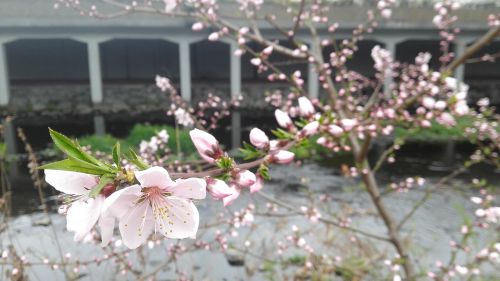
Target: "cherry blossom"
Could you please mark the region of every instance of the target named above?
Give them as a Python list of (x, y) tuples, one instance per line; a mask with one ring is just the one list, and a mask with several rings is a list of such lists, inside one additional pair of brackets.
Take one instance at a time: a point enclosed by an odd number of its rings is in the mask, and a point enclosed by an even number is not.
[(237, 186), (233, 184), (229, 186), (229, 187), (231, 191), (231, 195), (227, 196), (222, 199), (224, 207), (226, 207), (230, 205), (240, 196), (241, 192), (240, 188)]
[(260, 175), (256, 175), (256, 180), (254, 184), (249, 187), (251, 193), (257, 192), (261, 190), (263, 188), (264, 184), (264, 180)]
[(92, 188), (98, 184), (99, 178), (95, 176), (87, 174), (67, 171), (53, 170), (45, 170), (45, 180), (57, 190), (71, 196), (72, 201), (67, 209), (67, 227), (68, 231), (75, 232), (74, 241), (82, 241), (98, 221), (101, 229), (103, 244), (107, 244), (111, 238), (114, 225), (110, 225), (108, 220), (113, 220), (107, 216), (101, 216), (103, 204), (106, 198), (102, 193), (95, 198), (90, 198), (89, 193)]
[(194, 122), (191, 116), (187, 111), (182, 108), (178, 108), (174, 113), (176, 120), (180, 125), (187, 127), (194, 125)]
[(160, 167), (153, 167), (146, 170), (135, 172), (135, 176), (140, 184), (127, 187), (115, 192), (109, 197), (104, 206), (104, 211), (108, 211), (119, 220), (119, 228), (124, 245), (131, 249), (135, 249), (144, 243), (152, 233), (159, 233), (168, 238), (178, 239), (191, 238), (195, 237), (199, 223), (199, 212), (191, 200), (196, 199), (204, 199), (206, 195), (206, 181), (196, 178), (181, 179), (173, 181), (166, 170)]

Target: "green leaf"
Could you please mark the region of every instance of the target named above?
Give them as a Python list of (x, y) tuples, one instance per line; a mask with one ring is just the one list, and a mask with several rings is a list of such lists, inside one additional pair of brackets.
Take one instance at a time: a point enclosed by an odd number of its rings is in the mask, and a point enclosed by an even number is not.
[(83, 173), (95, 175), (102, 175), (109, 172), (106, 170), (101, 169), (103, 168), (88, 163), (70, 158), (71, 159), (67, 159), (47, 164), (39, 167), (39, 169), (50, 169), (55, 170), (70, 171)]
[(137, 166), (140, 170), (144, 170), (149, 168), (149, 166), (144, 160), (140, 158), (132, 148), (129, 149), (129, 154), (127, 158), (128, 160)]
[(278, 130), (273, 130), (272, 133), (279, 139), (292, 140), (294, 139), (294, 135), (286, 131), (281, 129), (276, 129)]
[(269, 169), (266, 165), (262, 164), (261, 164), (258, 169), (258, 172), (259, 174), (263, 179), (268, 180), (270, 179), (269, 173)]
[(117, 141), (114, 147), (113, 146), (112, 155), (113, 161), (119, 169), (121, 167), (120, 158), (120, 143), (118, 142)]
[(70, 157), (77, 159), (100, 166), (105, 166), (104, 164), (89, 154), (83, 151), (77, 143), (66, 136), (49, 128), (49, 132), (52, 139), (55, 145), (62, 151)]
[(243, 155), (244, 160), (248, 160), (255, 159), (260, 157), (265, 156), (265, 153), (257, 149), (251, 145), (245, 142), (243, 142), (243, 148), (240, 148), (240, 150)]
[(224, 170), (228, 170), (232, 168), (233, 164), (233, 160), (229, 157), (225, 156), (223, 156), (216, 161), (216, 165), (220, 168)]
[(98, 184), (92, 188), (92, 189), (89, 194), (89, 197), (93, 198), (97, 197), (105, 186), (110, 183), (114, 181), (115, 177), (115, 175), (113, 174), (104, 174), (100, 179)]
[(223, 173), (214, 177), (223, 181), (227, 181), (231, 179), (232, 178), (230, 174), (231, 173)]

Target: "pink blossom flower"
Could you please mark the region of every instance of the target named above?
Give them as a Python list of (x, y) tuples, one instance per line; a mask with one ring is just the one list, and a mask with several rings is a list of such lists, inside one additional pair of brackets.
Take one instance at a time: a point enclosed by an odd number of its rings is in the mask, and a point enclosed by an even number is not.
[(455, 105), (455, 106), (454, 110), (456, 114), (460, 115), (464, 115), (468, 113), (469, 112), (469, 108), (465, 100), (459, 100)]
[(299, 108), (301, 116), (310, 116), (314, 114), (315, 112), (314, 106), (313, 105), (310, 100), (306, 97), (300, 97), (299, 99), (298, 97)]
[(460, 81), (453, 77), (446, 77), (445, 80), (446, 86), (456, 93), (458, 99), (464, 99), (466, 98), (469, 87), (468, 85)]
[(156, 86), (161, 89), (160, 90), (164, 92), (168, 90), (173, 89), (173, 87), (169, 79), (168, 78), (157, 75), (156, 76), (155, 78)]
[(239, 172), (237, 176), (236, 182), (239, 186), (244, 187), (248, 187), (252, 185), (256, 182), (256, 178), (255, 174), (248, 170), (244, 170), (244, 171)]
[(272, 155), (272, 161), (276, 163), (283, 164), (287, 164), (291, 163), (294, 159), (294, 153), (286, 150), (281, 150), (276, 153)]
[(284, 128), (288, 128), (293, 125), (292, 121), (288, 114), (286, 112), (279, 110), (281, 109), (276, 109), (275, 114), (276, 119), (279, 125)]
[(436, 118), (436, 121), (441, 124), (447, 126), (454, 126), (456, 123), (454, 117), (450, 114), (446, 112), (445, 112), (440, 115), (440, 116)]
[(433, 109), (434, 107), (436, 102), (433, 98), (429, 97), (424, 97), (422, 101), (422, 105), (427, 108), (429, 109)]
[(374, 46), (371, 52), (372, 59), (373, 59), (375, 63), (374, 66), (375, 69), (381, 72), (385, 75), (390, 75), (392, 71), (391, 67), (393, 62), (393, 59), (390, 52), (387, 50), (383, 48), (378, 45), (377, 45), (375, 46)]
[(443, 110), (446, 108), (446, 102), (442, 101), (437, 101), (434, 106), (435, 109), (438, 110), (442, 111)]
[(194, 125), (194, 121), (189, 113), (184, 109), (179, 107), (176, 111), (175, 109), (174, 115), (176, 119), (177, 123), (183, 126), (188, 127)]
[(209, 163), (213, 163), (222, 156), (223, 153), (217, 140), (210, 134), (201, 130), (197, 129), (190, 130), (190, 137), (198, 152), (203, 159)]
[(111, 226), (108, 222), (110, 218), (106, 216), (101, 216), (103, 203), (105, 202), (105, 197), (102, 193), (95, 198), (89, 198), (89, 193), (92, 188), (98, 184), (99, 177), (87, 174), (75, 172), (55, 170), (49, 169), (45, 171), (45, 180), (57, 190), (67, 194), (72, 195), (77, 199), (71, 203), (67, 210), (67, 230), (75, 232), (74, 241), (81, 241), (92, 229), (99, 219), (99, 225), (101, 229), (103, 244), (107, 244), (111, 238), (114, 225), (114, 220)]
[(261, 130), (257, 128), (253, 128), (250, 132), (250, 142), (256, 147), (260, 149), (264, 149), (269, 146), (269, 139), (265, 133)]
[(167, 13), (171, 12), (175, 9), (177, 5), (177, 1), (175, 0), (164, 0), (165, 5), (165, 9), (164, 9)]
[(251, 193), (253, 193), (259, 191), (263, 188), (264, 180), (261, 176), (257, 174), (256, 177), (256, 182), (252, 185), (249, 188)]
[(319, 123), (318, 121), (314, 121), (309, 123), (302, 128), (301, 133), (305, 136), (311, 136), (317, 133), (319, 128)]
[(135, 249), (145, 242), (153, 232), (159, 232), (168, 238), (181, 239), (195, 236), (199, 225), (199, 213), (191, 199), (204, 199), (206, 195), (206, 181), (197, 178), (181, 179), (173, 181), (166, 170), (160, 167), (153, 167), (146, 170), (135, 172), (135, 177), (141, 185), (133, 185), (114, 192), (105, 203), (103, 211), (108, 211), (119, 220), (119, 227), (124, 245), (131, 249)]
[(358, 123), (356, 119), (350, 119), (346, 118), (341, 120), (340, 121), (340, 122), (345, 131), (349, 131), (353, 129)]

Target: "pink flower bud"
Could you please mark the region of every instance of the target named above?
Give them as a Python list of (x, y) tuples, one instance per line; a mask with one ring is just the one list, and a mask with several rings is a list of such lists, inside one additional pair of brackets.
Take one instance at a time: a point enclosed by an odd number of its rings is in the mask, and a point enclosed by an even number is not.
[(282, 145), (282, 143), (280, 141), (276, 140), (271, 140), (269, 143), (270, 147), (269, 151), (274, 151), (279, 150)]
[(202, 22), (197, 22), (192, 25), (192, 30), (194, 31), (198, 31), (202, 30), (204, 26)]
[(287, 128), (293, 125), (292, 122), (292, 121), (289, 116), (286, 112), (279, 110), (281, 109), (276, 109), (275, 114), (275, 116), (279, 125), (284, 128)]
[(272, 161), (279, 164), (287, 164), (291, 163), (294, 159), (294, 153), (285, 150), (281, 150), (279, 151), (273, 155), (272, 156)]
[(224, 207), (231, 205), (239, 196), (240, 194), (240, 190), (238, 187), (231, 185), (229, 188), (232, 190), (232, 194), (223, 198), (223, 203)]
[(299, 108), (301, 116), (309, 116), (315, 113), (315, 110), (313, 105), (310, 100), (306, 97), (301, 97), (298, 99), (299, 107)]
[(320, 145), (325, 146), (327, 143), (327, 139), (325, 137), (321, 137), (317, 139), (316, 143)]
[(261, 65), (262, 61), (260, 58), (252, 58), (250, 62), (254, 65), (257, 66)]
[(427, 108), (429, 109), (433, 109), (435, 105), (436, 101), (432, 98), (428, 97), (424, 97), (422, 101), (422, 105)]
[(203, 159), (209, 163), (213, 163), (222, 156), (223, 153), (221, 149), (217, 140), (210, 134), (201, 130), (197, 129), (190, 130), (190, 137), (198, 152)]
[(252, 185), (256, 182), (256, 178), (255, 174), (248, 170), (244, 170), (244, 171), (239, 172), (237, 178), (237, 184), (242, 187), (248, 187)]
[(271, 55), (272, 51), (273, 53), (273, 47), (271, 46), (269, 46), (265, 48), (262, 52), (264, 54), (268, 56)]
[(428, 128), (432, 126), (432, 123), (428, 120), (422, 120), (420, 123), (421, 126), (425, 128)]
[(392, 14), (392, 10), (390, 9), (383, 9), (381, 12), (381, 16), (387, 19), (391, 17)]
[(248, 188), (250, 188), (250, 192), (253, 193), (259, 191), (263, 188), (264, 180), (260, 175), (257, 175), (256, 178), (256, 182), (252, 185)]
[(250, 132), (250, 142), (256, 147), (260, 149), (264, 149), (269, 146), (269, 139), (265, 133), (261, 130), (257, 128), (253, 128)]
[(224, 181), (216, 179), (209, 178), (207, 181), (207, 189), (208, 191), (212, 196), (215, 200), (219, 200), (231, 195), (234, 193), (234, 190), (229, 187)]
[(440, 110), (444, 110), (446, 107), (446, 102), (442, 101), (437, 101), (434, 106), (435, 109)]
[(314, 121), (307, 124), (307, 125), (302, 128), (301, 133), (305, 136), (310, 136), (316, 134), (318, 130), (319, 126), (319, 122), (318, 121)]
[(468, 113), (469, 112), (469, 108), (465, 100), (459, 100), (455, 105), (454, 111), (459, 115), (464, 115)]
[(215, 32), (214, 32), (210, 34), (208, 38), (209, 41), (216, 41), (218, 40), (220, 36), (219, 37), (219, 33)]
[(344, 130), (340, 127), (336, 125), (333, 124), (328, 126), (328, 132), (334, 136), (337, 137), (341, 136), (344, 132)]

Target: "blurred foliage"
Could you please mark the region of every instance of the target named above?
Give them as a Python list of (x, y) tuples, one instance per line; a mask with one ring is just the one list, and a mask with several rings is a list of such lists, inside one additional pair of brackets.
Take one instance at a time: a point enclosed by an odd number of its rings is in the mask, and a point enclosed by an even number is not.
[(4, 158), (6, 155), (7, 147), (5, 143), (4, 142), (0, 142), (0, 158)]
[[(148, 140), (162, 130), (166, 130), (169, 136), (168, 146), (174, 153), (177, 152), (177, 143), (176, 130), (174, 127), (163, 125), (154, 125), (137, 124), (133, 128), (129, 134), (125, 139), (126, 143), (130, 144), (136, 147), (139, 145), (142, 140)], [(184, 154), (189, 155), (195, 153), (196, 149), (190, 138), (189, 134), (189, 130), (185, 129), (178, 129), (179, 137), (180, 149)]]
[(82, 146), (90, 146), (93, 151), (98, 151), (110, 153), (113, 147), (117, 141), (121, 141), (123, 148), (130, 146), (130, 145), (123, 140), (120, 140), (108, 134), (104, 135), (90, 135), (79, 138), (78, 141)]
[[(177, 153), (177, 144), (176, 129), (172, 127), (164, 125), (156, 125), (138, 124), (133, 127), (128, 136), (122, 139), (107, 135), (100, 136), (96, 135), (90, 135), (79, 138), (79, 143), (83, 146), (90, 146), (93, 151), (99, 151), (109, 153), (111, 153), (113, 147), (118, 140), (121, 143), (122, 151), (126, 151), (130, 148), (137, 149), (142, 141), (148, 141), (159, 132), (163, 130), (166, 130), (169, 136), (168, 147), (173, 153)], [(181, 151), (187, 155), (194, 154), (196, 150), (189, 136), (189, 130), (183, 129), (179, 129), (179, 142)]]
[(396, 138), (407, 138), (408, 141), (427, 142), (445, 142), (451, 140), (456, 140), (461, 141), (465, 140), (464, 134), (465, 128), (473, 126), (474, 119), (471, 117), (460, 117), (456, 119), (456, 125), (451, 127), (445, 126), (433, 121), (431, 127), (427, 128), (421, 128), (415, 131), (410, 131), (404, 128), (400, 127), (396, 127), (394, 132)]
[(289, 150), (295, 154), (295, 158), (300, 160), (307, 159), (320, 160), (333, 157), (334, 153), (330, 150), (318, 144), (317, 143), (318, 136), (315, 136), (303, 141), (298, 145)]

